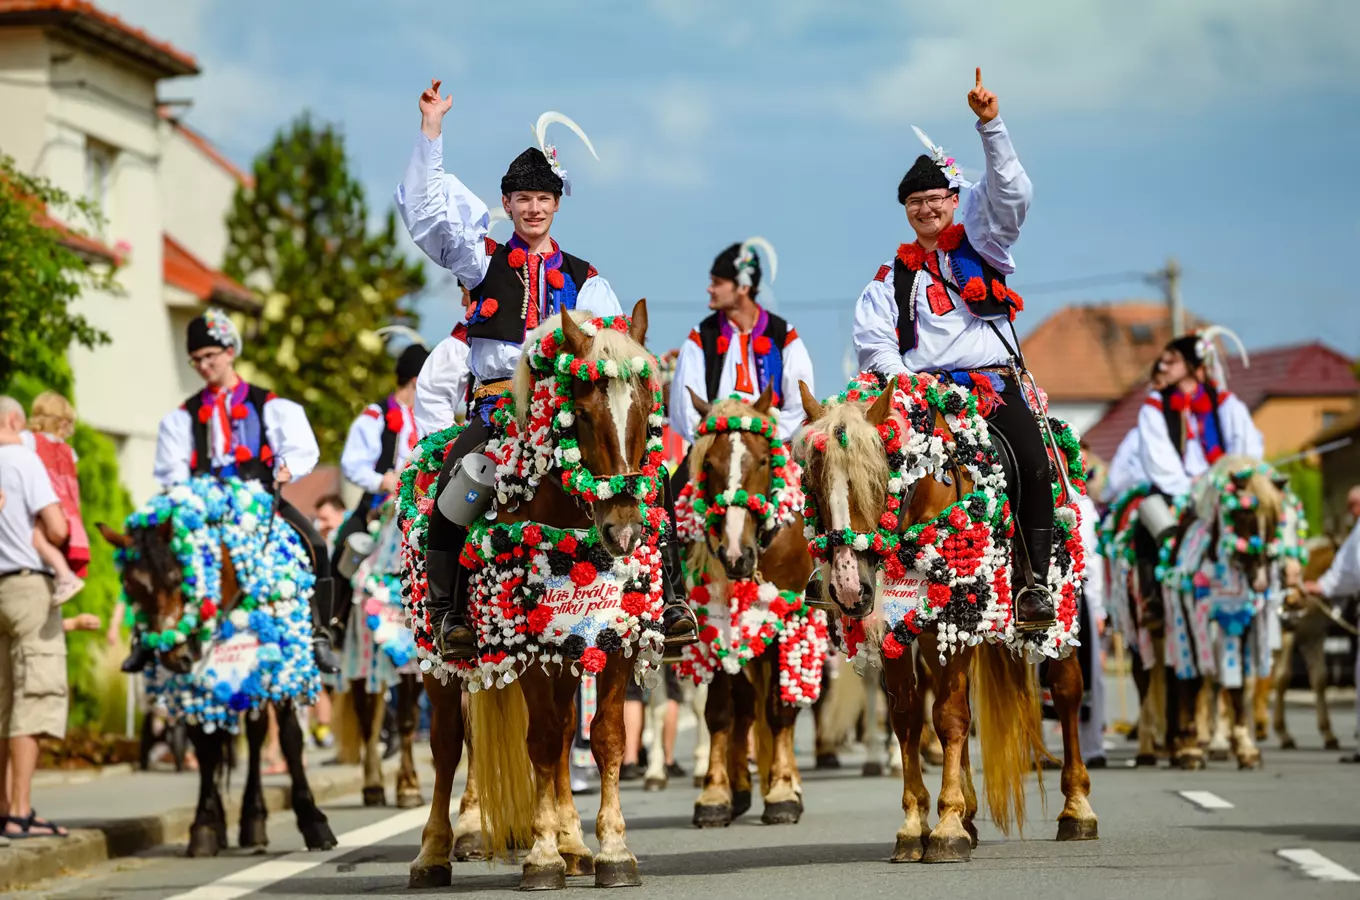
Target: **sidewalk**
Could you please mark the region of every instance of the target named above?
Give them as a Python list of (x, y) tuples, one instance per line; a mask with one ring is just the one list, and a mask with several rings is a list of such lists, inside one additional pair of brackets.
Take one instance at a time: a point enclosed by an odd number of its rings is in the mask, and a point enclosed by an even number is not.
[[(160, 845), (185, 842), (196, 811), (199, 782), (198, 772), (140, 772), (125, 764), (101, 770), (39, 773), (34, 782), (34, 806), (42, 816), (71, 830), (68, 838), (38, 838), (12, 841), (8, 847), (0, 847), (0, 892), (92, 866), (110, 859), (133, 855)], [(317, 803), (321, 806), (359, 791), (364, 784), (360, 766), (326, 766), (321, 763), (334, 757), (335, 750), (309, 750), (306, 757), (307, 778)], [(263, 777), (265, 800), (270, 813), (289, 809), (289, 781), (286, 775)], [(229, 796), (225, 796), (229, 826), (234, 831), (245, 781), (243, 762), (233, 774)], [(427, 744), (416, 745), (415, 756), (425, 778), (431, 753)], [(399, 761), (395, 756), (383, 764), (384, 779), (389, 783)]]

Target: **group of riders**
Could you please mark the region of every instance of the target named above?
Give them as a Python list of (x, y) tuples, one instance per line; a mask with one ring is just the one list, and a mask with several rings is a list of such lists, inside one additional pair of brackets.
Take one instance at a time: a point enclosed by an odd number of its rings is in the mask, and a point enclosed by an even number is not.
[[(350, 429), (341, 458), (342, 473), (364, 493), (332, 546), (340, 551), (401, 488), (399, 474), (425, 437), (453, 426), (455, 410), (465, 406), (466, 422), (447, 445), (426, 501), (425, 607), (437, 661), (456, 667), (479, 657), (479, 634), (470, 605), (477, 573), (468, 556), (470, 526), (450, 519), (442, 499), (468, 455), (485, 451), (504, 435), (504, 401), (535, 333), (566, 317), (607, 323), (625, 314), (611, 286), (587, 260), (564, 251), (550, 234), (562, 197), (572, 191), (555, 149), (542, 138), (547, 123), (565, 123), (590, 145), (578, 126), (556, 113), (539, 120), (539, 143), (514, 158), (501, 181), (501, 208), (514, 227), (508, 241), (493, 240), (489, 207), (444, 168), (442, 122), (452, 103), (435, 80), (420, 96), (421, 129), (394, 200), (414, 243), (465, 287), (465, 317), (432, 351), (410, 345), (396, 361), (397, 390), (363, 410)], [(1027, 376), (1013, 322), (1024, 301), (1006, 282), (1016, 269), (1011, 253), (1032, 200), (1031, 184), (979, 69), (969, 97), (985, 160), (978, 183), (967, 182), (954, 160), (930, 142), (900, 181), (895, 196), (916, 236), (878, 269), (855, 303), (852, 334), (860, 369), (887, 385), (914, 373), (965, 390), (1007, 458), (1009, 510), (1013, 513), (1011, 616), (1016, 632), (1044, 633), (1060, 615), (1049, 563), (1056, 556), (1054, 487), (1061, 451), (1037, 385)], [(234, 370), (242, 338), (228, 316), (211, 309), (188, 325), (188, 358), (206, 385), (160, 423), (156, 478), (169, 489), (201, 474), (260, 482), (309, 549), (316, 581), (310, 596), (313, 658), (321, 674), (341, 671), (332, 636), (349, 621), (352, 585), (334, 569), (325, 543), (305, 516), (276, 494), (278, 486), (308, 474), (319, 460), (318, 446), (301, 405), (243, 381)], [(794, 326), (759, 302), (775, 268), (772, 248), (760, 238), (734, 243), (717, 255), (709, 274), (709, 310), (680, 347), (669, 389), (669, 427), (690, 445), (713, 430), (712, 406), (732, 397), (768, 412), (778, 441), (796, 445), (815, 385), (808, 351)], [(1193, 488), (1224, 456), (1260, 461), (1263, 441), (1244, 405), (1214, 376), (1212, 333), (1181, 336), (1167, 344), (1153, 371), (1154, 384), (1137, 422), (1111, 463), (1109, 497), (1140, 487), (1143, 503), (1183, 512)], [(659, 627), (671, 660), (681, 647), (703, 640), (676, 526), (676, 497), (699, 475), (686, 459), (657, 481), (656, 504), (665, 510), (655, 545), (661, 561)], [(837, 593), (837, 575), (821, 566), (806, 584), (808, 602), (833, 611), (856, 605)], [(145, 627), (137, 633), (124, 671), (140, 672), (155, 663), (158, 646)], [(1148, 524), (1133, 541), (1141, 559), (1155, 564), (1165, 531)], [(634, 433), (615, 416), (617, 454), (625, 456)], [(605, 430), (578, 409), (579, 429)]]

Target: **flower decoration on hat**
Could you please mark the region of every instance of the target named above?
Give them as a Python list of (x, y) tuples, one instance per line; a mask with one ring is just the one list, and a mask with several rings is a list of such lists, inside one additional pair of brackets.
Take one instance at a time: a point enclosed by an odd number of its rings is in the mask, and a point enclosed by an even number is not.
[(952, 189), (963, 189), (973, 186), (964, 177), (954, 158), (947, 155), (943, 148), (935, 143), (918, 127), (913, 124), (912, 129), (916, 136), (926, 148), (935, 164), (939, 167), (948, 180)]

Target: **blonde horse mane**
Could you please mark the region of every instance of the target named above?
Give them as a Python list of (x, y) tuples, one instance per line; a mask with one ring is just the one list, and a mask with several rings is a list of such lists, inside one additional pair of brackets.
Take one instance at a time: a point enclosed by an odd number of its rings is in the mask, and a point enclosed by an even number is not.
[[(1230, 477), (1233, 472), (1250, 469), (1252, 473), (1245, 488), (1246, 492), (1256, 497), (1259, 503), (1256, 511), (1263, 539), (1268, 537), (1267, 522), (1278, 522), (1285, 513), (1285, 492), (1276, 485), (1268, 472), (1258, 469), (1258, 461), (1242, 455), (1225, 455), (1214, 464), (1210, 471), (1211, 478), (1204, 481), (1208, 484), (1215, 477)], [(1219, 498), (1209, 490), (1204, 490), (1199, 496), (1196, 503), (1196, 513), (1201, 520), (1210, 521), (1216, 516)]]
[[(609, 361), (620, 362), (631, 361), (641, 357), (650, 362), (651, 379), (634, 376), (633, 383), (649, 396), (657, 387), (659, 365), (655, 357), (644, 347), (627, 334), (613, 329), (601, 329), (590, 341), (586, 361)], [(560, 327), (563, 313), (558, 313), (545, 320), (527, 336), (513, 377), (512, 388), (517, 418), (522, 426), (527, 420), (534, 385), (539, 376), (529, 366), (529, 348), (544, 335)], [(572, 310), (568, 312), (577, 324), (599, 317), (587, 310)]]
[[(822, 478), (826, 480), (834, 473), (844, 473), (851, 493), (851, 502), (863, 512), (872, 513), (885, 504), (889, 472), (887, 459), (878, 430), (868, 422), (866, 415), (870, 401), (847, 401), (826, 406), (822, 417), (805, 427), (801, 443), (803, 456), (811, 438), (816, 435), (826, 435)], [(843, 431), (847, 438), (843, 447), (837, 435)], [(814, 485), (818, 492), (826, 485)]]

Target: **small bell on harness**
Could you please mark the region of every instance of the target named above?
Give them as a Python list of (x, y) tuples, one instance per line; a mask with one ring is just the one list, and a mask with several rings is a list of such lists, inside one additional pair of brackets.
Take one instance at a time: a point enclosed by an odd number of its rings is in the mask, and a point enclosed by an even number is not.
[(490, 458), (480, 453), (470, 453), (458, 462), (447, 483), (437, 498), (438, 509), (447, 520), (462, 527), (469, 527), (490, 508), (493, 497), (492, 488), (494, 484), (495, 464)]
[(376, 542), (372, 536), (363, 532), (357, 532), (348, 536), (344, 544), (336, 564), (336, 571), (346, 580), (352, 579), (362, 561), (376, 550)]

